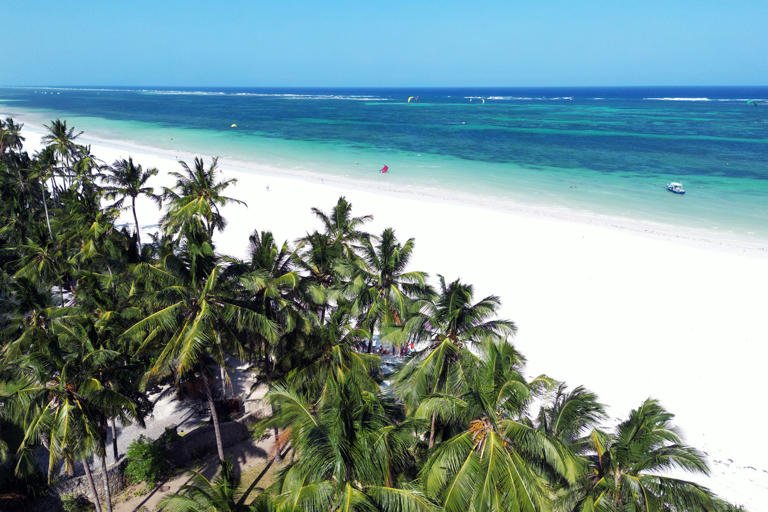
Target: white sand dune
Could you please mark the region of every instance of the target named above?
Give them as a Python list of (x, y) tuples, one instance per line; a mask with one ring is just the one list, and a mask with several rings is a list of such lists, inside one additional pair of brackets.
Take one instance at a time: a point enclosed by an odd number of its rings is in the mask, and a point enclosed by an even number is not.
[[(230, 194), (247, 202), (249, 207), (230, 206), (223, 213), (230, 224), (216, 239), (218, 251), (242, 257), (247, 249), (247, 236), (255, 229), (272, 231), (278, 240), (295, 240), (317, 224), (309, 210), (314, 205), (328, 211), (341, 194), (353, 203), (355, 214), (374, 214), (368, 230), (375, 232), (392, 225), (401, 239), (416, 237), (416, 249), (412, 267), (474, 283), (478, 296), (494, 293), (503, 299), (503, 314), (520, 326), (515, 344), (528, 357), (530, 374), (545, 373), (574, 385), (582, 384), (597, 392), (615, 417), (623, 417), (648, 396), (658, 398), (673, 413), (690, 443), (706, 451), (712, 463), (712, 478), (698, 479), (727, 499), (756, 511), (768, 505), (768, 447), (765, 443), (763, 370), (768, 352), (768, 244), (741, 245), (714, 233), (688, 232), (678, 237), (672, 229), (635, 221), (601, 218), (581, 212), (542, 212), (516, 205), (506, 209), (431, 195), (371, 189), (314, 174), (298, 176), (287, 171), (223, 158), (219, 160), (225, 176), (239, 179)], [(191, 162), (193, 155), (134, 146), (124, 142), (83, 138), (97, 156), (107, 162), (130, 155), (139, 163), (166, 171), (178, 169), (177, 157)], [(147, 201), (140, 201), (139, 220), (146, 226), (158, 223), (158, 209)], [(28, 144), (35, 145), (43, 132), (24, 127)], [(153, 185), (171, 185), (169, 177), (162, 172)]]

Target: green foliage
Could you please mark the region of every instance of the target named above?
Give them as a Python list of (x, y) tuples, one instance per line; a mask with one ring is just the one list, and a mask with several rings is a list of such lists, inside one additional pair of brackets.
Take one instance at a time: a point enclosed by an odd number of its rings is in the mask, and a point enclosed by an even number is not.
[(64, 512), (90, 512), (95, 510), (95, 506), (86, 496), (80, 495), (66, 495), (61, 498), (61, 505)]
[(239, 501), (236, 496), (240, 480), (238, 475), (234, 472), (232, 463), (228, 460), (220, 464), (220, 470), (216, 479), (210, 480), (198, 472), (193, 472), (191, 481), (183, 486), (177, 494), (166, 496), (161, 502), (158, 510), (172, 512), (192, 512), (215, 511), (242, 512), (250, 512), (250, 507)]
[(163, 433), (157, 440), (160, 445), (164, 445), (169, 442), (181, 439), (182, 436), (178, 434), (176, 427), (166, 427)]
[(159, 481), (167, 474), (168, 468), (166, 456), (162, 444), (156, 441), (149, 440), (143, 436), (141, 436), (132, 442), (128, 448), (126, 453), (127, 463), (124, 473), (129, 482), (134, 483), (144, 482), (151, 486), (155, 484)]

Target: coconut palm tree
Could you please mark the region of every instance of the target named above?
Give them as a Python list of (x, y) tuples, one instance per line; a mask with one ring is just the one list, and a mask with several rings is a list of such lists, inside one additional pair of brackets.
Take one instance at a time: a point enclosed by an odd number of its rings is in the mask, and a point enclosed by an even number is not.
[[(135, 348), (120, 335), (141, 316), (142, 310), (131, 295), (133, 289), (128, 261), (106, 260), (104, 264), (107, 268), (102, 271), (95, 271), (88, 268), (79, 272), (75, 298), (77, 308), (92, 317), (94, 344), (114, 351), (117, 356), (103, 360), (98, 369), (100, 379), (106, 387), (130, 398), (135, 405), (135, 417), (126, 416), (120, 408), (105, 410), (105, 420), (111, 424), (113, 456), (113, 460), (118, 460), (117, 435), (116, 421), (120, 420), (124, 426), (132, 422), (143, 426), (143, 418), (151, 412), (152, 404), (140, 389), (139, 384), (145, 372), (147, 361), (134, 354)], [(133, 243), (132, 237), (126, 236), (126, 241)], [(101, 425), (104, 430), (107, 425)]]
[(352, 325), (349, 313), (343, 307), (334, 310), (326, 322), (314, 328), (304, 349), (304, 361), (296, 365), (288, 374), (285, 379), (292, 387), (313, 398), (319, 397), (327, 393), (330, 386), (338, 386), (345, 379), (353, 379), (359, 388), (368, 392), (378, 392), (378, 385), (371, 376), (379, 366), (380, 360), (378, 356), (358, 352), (357, 347), (367, 338), (367, 332)]
[(191, 482), (184, 484), (177, 492), (162, 499), (159, 505), (159, 510), (169, 512), (248, 512), (252, 510), (250, 506), (246, 505), (236, 498), (236, 494), (240, 480), (239, 476), (234, 472), (230, 461), (220, 462), (220, 470), (215, 479), (211, 480), (194, 470)]
[(366, 215), (358, 217), (352, 217), (351, 213), (352, 205), (342, 196), (330, 212), (326, 213), (319, 209), (313, 207), (312, 211), (321, 221), (325, 229), (325, 233), (329, 238), (331, 244), (341, 244), (343, 254), (347, 259), (351, 259), (354, 255), (355, 245), (368, 237), (368, 234), (359, 229), (363, 224), (373, 219), (373, 215)]
[(315, 310), (321, 322), (325, 319), (328, 308), (332, 306), (337, 294), (337, 265), (344, 257), (344, 249), (340, 243), (334, 243), (330, 235), (318, 232), (314, 232), (307, 235), (298, 241), (296, 263), (299, 268), (305, 272), (300, 284), (301, 293), (305, 300), (307, 305)]
[(6, 290), (7, 295), (3, 305), (6, 309), (3, 335), (4, 343), (0, 350), (0, 360), (15, 361), (29, 353), (38, 352), (50, 355), (56, 352), (58, 348), (58, 339), (59, 325), (78, 315), (72, 308), (55, 307), (49, 290), (39, 283), (33, 280), (22, 278), (11, 279)]
[(251, 332), (271, 342), (278, 337), (278, 329), (274, 322), (261, 313), (248, 308), (246, 303), (233, 295), (233, 282), (221, 278), (225, 268), (213, 255), (211, 248), (191, 246), (180, 255), (171, 254), (155, 265), (141, 264), (137, 266), (137, 278), (151, 280), (153, 288), (144, 295), (144, 303), (153, 312), (133, 325), (124, 333), (141, 341), (139, 352), (152, 348), (157, 351), (156, 359), (146, 374), (146, 381), (172, 375), (177, 381), (198, 371), (208, 403), (213, 422), (220, 461), (225, 461), (218, 416), (205, 367), (205, 358), (211, 358), (221, 369), (226, 367), (225, 354), (240, 351), (241, 346), (237, 332)]
[(0, 157), (4, 154), (6, 150), (12, 149), (17, 151), (22, 149), (25, 138), (21, 135), (21, 130), (24, 124), (17, 124), (11, 117), (7, 117), (5, 121), (0, 120)]
[(400, 245), (392, 228), (386, 228), (373, 244), (369, 237), (364, 240), (361, 248), (362, 258), (339, 265), (348, 281), (344, 287), (344, 295), (350, 299), (352, 313), (361, 316), (361, 325), (368, 329), (369, 335), (367, 351), (371, 351), (375, 329), (388, 325), (403, 326), (408, 301), (412, 298), (427, 298), (432, 292), (426, 284), (427, 273), (405, 270), (411, 257), (415, 242), (413, 238)]
[(276, 386), (267, 394), (275, 414), (260, 424), (261, 429), (283, 427), (297, 458), (279, 473), (277, 482), (255, 502), (256, 510), (316, 511), (343, 510), (431, 511), (438, 509), (416, 489), (413, 483), (396, 484), (412, 460), (409, 450), (412, 440), (413, 427), (407, 422), (397, 424), (391, 417), (398, 410), (381, 395), (360, 389), (355, 380), (343, 376), (339, 381), (331, 384), (318, 401), (312, 402), (292, 388)]
[[(279, 344), (296, 331), (307, 335), (315, 321), (304, 309), (299, 291), (300, 276), (296, 267), (297, 250), (291, 250), (286, 242), (278, 247), (271, 232), (262, 232), (254, 231), (249, 238), (250, 246), (249, 250), (250, 256), (245, 262), (231, 265), (227, 271), (239, 277), (240, 290), (236, 293), (247, 302), (252, 309), (262, 312), (265, 316), (280, 326), (281, 338), (273, 345), (269, 345), (265, 339), (251, 336), (247, 338), (247, 342), (258, 345), (258, 352), (262, 355), (263, 368), (269, 381), (269, 375), (281, 356), (289, 347)], [(270, 354), (274, 359), (270, 363)]]
[(704, 455), (694, 448), (684, 444), (679, 433), (672, 423), (674, 415), (665, 410), (656, 400), (648, 399), (630, 413), (629, 418), (618, 425), (614, 432), (606, 433), (595, 429), (590, 437), (592, 451), (589, 457), (589, 470), (583, 478), (566, 493), (560, 505), (565, 509), (577, 511), (610, 510), (630, 510), (647, 512), (663, 510), (696, 510), (711, 511), (719, 508), (708, 489), (692, 482), (663, 475), (667, 470), (674, 469), (687, 471), (696, 474), (708, 474), (708, 467)]
[(118, 209), (128, 208), (124, 204), (126, 198), (130, 198), (131, 202), (130, 207), (134, 218), (138, 248), (141, 252), (140, 226), (138, 221), (136, 209), (136, 198), (143, 194), (154, 201), (159, 205), (161, 201), (161, 196), (154, 193), (154, 188), (146, 186), (147, 181), (160, 172), (155, 168), (144, 170), (141, 165), (134, 164), (131, 157), (124, 159), (116, 160), (107, 170), (103, 180), (109, 185), (104, 187), (105, 199), (117, 199), (112, 206)]
[[(460, 397), (461, 417), (469, 419), (460, 432), (437, 446), (425, 463), (420, 474), (427, 496), (441, 503), (445, 511), (516, 510), (531, 512), (548, 509), (552, 494), (544, 476), (553, 477), (569, 482), (574, 482), (581, 469), (578, 459), (563, 443), (533, 428), (526, 416), (527, 407), (531, 400), (552, 384), (551, 380), (543, 376), (528, 382), (521, 374), (522, 362), (518, 353), (507, 342), (487, 340), (480, 349), (476, 371), (467, 374), (466, 390)], [(425, 418), (445, 397), (437, 397), (423, 402), (415, 414)]]
[(591, 445), (590, 432), (607, 418), (604, 405), (599, 402), (596, 394), (587, 390), (583, 386), (579, 386), (569, 391), (564, 383), (559, 383), (552, 397), (543, 403), (539, 410), (536, 420), (538, 429), (566, 444), (574, 453), (585, 454)]
[(73, 176), (73, 172), (71, 168), (71, 164), (80, 150), (79, 146), (75, 141), (83, 132), (75, 132), (75, 128), (67, 126), (67, 122), (57, 119), (45, 126), (49, 133), (42, 138), (42, 142), (48, 147), (50, 147), (56, 157), (63, 166), (58, 169), (65, 183), (71, 184)]
[[(394, 384), (395, 393), (411, 408), (415, 408), (425, 397), (439, 393), (446, 395), (460, 394), (468, 381), (467, 372), (477, 365), (477, 357), (468, 349), (486, 340), (503, 340), (517, 332), (515, 324), (509, 320), (495, 319), (496, 311), (501, 304), (497, 296), (488, 296), (473, 304), (473, 286), (461, 283), (458, 279), (447, 285), (443, 277), (439, 275), (440, 291), (434, 300), (423, 301), (421, 312), (409, 319), (405, 326), (405, 331), (420, 344), (426, 345), (397, 374)], [(437, 413), (432, 414), (429, 441), (429, 449), (435, 444)]]
[(60, 245), (50, 240), (42, 245), (30, 240), (25, 244), (18, 246), (22, 256), (17, 263), (18, 268), (13, 277), (27, 279), (41, 285), (45, 284), (49, 286), (57, 284), (60, 297), (60, 305), (64, 306), (64, 290), (68, 263)]
[(170, 172), (177, 180), (173, 188), (164, 188), (163, 200), (168, 202), (169, 207), (163, 219), (163, 225), (165, 232), (178, 236), (184, 233), (197, 233), (210, 240), (215, 230), (223, 229), (226, 224), (224, 217), (220, 214), (220, 207), (230, 203), (235, 203), (245, 205), (242, 201), (223, 195), (224, 190), (235, 183), (236, 179), (218, 181), (218, 158), (213, 158), (211, 163), (207, 168), (201, 158), (196, 158), (192, 168), (184, 161), (179, 162), (182, 167), (182, 172)]
[(46, 198), (49, 196), (48, 189), (48, 180), (51, 180), (53, 194), (58, 196), (58, 191), (54, 178), (56, 161), (53, 148), (48, 147), (36, 153), (31, 166), (31, 180), (35, 181), (39, 184), (41, 201), (43, 205), (45, 217), (50, 239), (55, 239), (52, 231), (48, 206)]
[(55, 351), (35, 352), (23, 355), (16, 360), (7, 361), (16, 378), (5, 386), (3, 414), (16, 420), (22, 425), (24, 433), (17, 452), (18, 459), (17, 472), (32, 460), (36, 448), (42, 444), (49, 451), (48, 472), (49, 480), (60, 460), (64, 460), (66, 468), (70, 468), (76, 458), (80, 459), (89, 481), (97, 510), (102, 510), (88, 460), (93, 455), (101, 458), (108, 508), (111, 512), (111, 498), (104, 456), (104, 439), (99, 424), (107, 410), (119, 409), (129, 416), (136, 408), (129, 398), (106, 387), (99, 378), (98, 366), (106, 359), (117, 356), (114, 352), (94, 347), (91, 343), (85, 326), (77, 321), (66, 324), (56, 324), (59, 345)]

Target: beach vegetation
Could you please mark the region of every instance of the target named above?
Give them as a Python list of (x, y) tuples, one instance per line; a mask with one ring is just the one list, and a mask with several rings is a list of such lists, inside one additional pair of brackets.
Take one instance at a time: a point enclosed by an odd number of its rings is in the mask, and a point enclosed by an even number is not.
[(148, 486), (152, 486), (158, 482), (167, 473), (168, 469), (166, 455), (160, 440), (151, 440), (141, 436), (130, 444), (126, 452), (127, 465), (124, 471), (124, 475), (130, 483), (137, 483), (144, 482)]

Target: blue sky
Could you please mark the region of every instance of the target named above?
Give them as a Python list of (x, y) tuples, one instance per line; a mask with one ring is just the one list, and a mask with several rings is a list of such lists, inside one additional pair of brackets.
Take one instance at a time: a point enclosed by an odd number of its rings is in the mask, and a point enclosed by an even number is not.
[(764, 0), (526, 1), (333, 1), (263, 0), (241, 1), (56, 1), (5, 1), (0, 14), (5, 49), (0, 67), (0, 85), (378, 86), (436, 86), (487, 85), (510, 86), (625, 85), (768, 85), (768, 1)]

